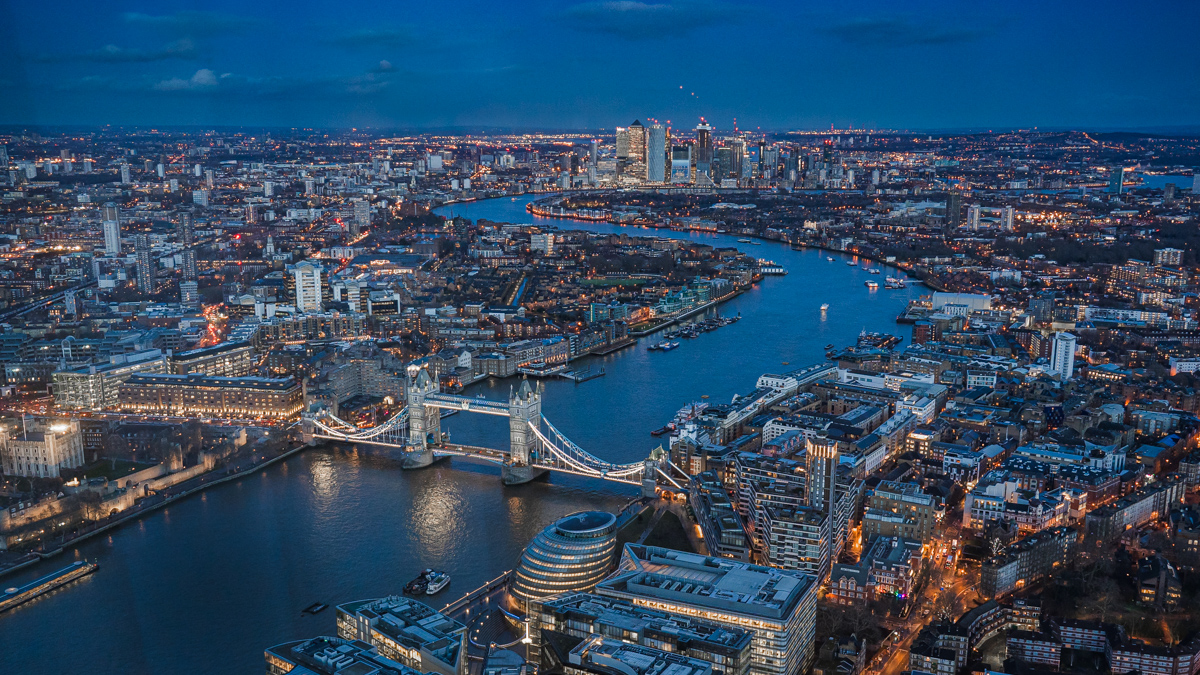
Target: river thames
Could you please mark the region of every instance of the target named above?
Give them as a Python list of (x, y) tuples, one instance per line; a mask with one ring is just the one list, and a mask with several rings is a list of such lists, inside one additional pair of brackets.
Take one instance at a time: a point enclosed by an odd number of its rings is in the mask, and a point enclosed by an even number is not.
[[(99, 559), (98, 573), (0, 617), (0, 673), (64, 672), (121, 673), (258, 673), (264, 671), (263, 649), (282, 642), (335, 632), (334, 610), (309, 618), (300, 610), (315, 602), (338, 603), (393, 594), (425, 566), (448, 570), (454, 580), (433, 604), (441, 606), (510, 568), (536, 532), (559, 516), (582, 509), (617, 510), (637, 493), (631, 488), (568, 475), (524, 486), (503, 487), (496, 467), (455, 459), (426, 470), (403, 472), (395, 460), (344, 449), (316, 448), (236, 482), (220, 486), (69, 550), (64, 555), (2, 580), (3, 586), (19, 585), (79, 558)], [(532, 218), (524, 209), (531, 196), (453, 205), (438, 213), (572, 229), (691, 239), (718, 246), (732, 246), (783, 265), (790, 274), (769, 278), (719, 308), (723, 316), (742, 315), (739, 322), (686, 341), (672, 352), (650, 352), (646, 347), (662, 338), (651, 336), (615, 354), (575, 362), (580, 366), (603, 365), (607, 375), (578, 385), (562, 379), (546, 381), (543, 412), (559, 430), (592, 454), (622, 463), (642, 458), (661, 441), (648, 434), (666, 423), (680, 407), (705, 395), (717, 403), (752, 389), (759, 374), (798, 368), (824, 360), (825, 344), (850, 345), (861, 330), (897, 333), (907, 340), (910, 330), (894, 321), (909, 299), (928, 291), (917, 285), (904, 290), (867, 290), (865, 280), (878, 279), (840, 255), (811, 250), (795, 251), (779, 243), (746, 244), (726, 235), (631, 229), (600, 223)], [(462, 413), (442, 420), (454, 441), (503, 448), (509, 435), (505, 421)], [(517, 380), (479, 382), (467, 392), (502, 399)]]

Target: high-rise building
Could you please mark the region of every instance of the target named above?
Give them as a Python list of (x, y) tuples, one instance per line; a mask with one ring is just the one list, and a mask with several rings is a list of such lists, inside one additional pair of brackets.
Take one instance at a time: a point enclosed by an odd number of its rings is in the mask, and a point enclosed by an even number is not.
[(1166, 183), (1164, 187), (1163, 198), (1164, 203), (1169, 204), (1174, 202), (1176, 195), (1176, 183)]
[(682, 145), (673, 145), (671, 152), (670, 179), (670, 183), (682, 184), (692, 182), (692, 147), (689, 143)]
[(812, 576), (799, 572), (760, 566), (723, 558), (704, 556), (651, 546), (626, 544), (617, 571), (596, 586), (596, 594), (622, 599), (638, 607), (644, 607), (749, 631), (753, 634), (750, 675), (800, 675), (808, 672), (814, 660), (815, 622), (818, 585)]
[[(962, 212), (961, 193), (957, 191), (952, 191), (948, 193), (946, 203), (946, 224), (951, 228), (957, 228), (961, 226), (962, 222)], [(872, 184), (878, 184), (878, 169), (874, 169), (872, 175)]]
[(190, 248), (193, 244), (194, 234), (194, 225), (193, 214), (189, 211), (180, 211), (179, 220), (176, 226), (176, 235), (181, 246)]
[(293, 266), (293, 272), (295, 284), (295, 302), (297, 310), (301, 312), (320, 312), (322, 308), (322, 282), (323, 268), (318, 264), (305, 260)]
[(108, 202), (102, 208), (102, 221), (106, 255), (111, 256), (119, 256), (121, 253), (121, 246), (119, 216), (119, 208), (114, 203)]
[(200, 303), (200, 297), (198, 289), (198, 282), (194, 281), (182, 281), (179, 283), (180, 295), (180, 304), (186, 307), (197, 307)]
[(636, 119), (627, 129), (628, 141), (628, 149), (625, 169), (619, 173), (635, 181), (647, 181), (647, 129)]
[(274, 183), (271, 181), (264, 181), (263, 186), (263, 193), (264, 197), (274, 197)]
[(598, 165), (599, 145), (599, 140), (595, 139), (591, 139), (589, 146), (589, 163), (591, 167), (595, 167)]
[(1125, 171), (1124, 167), (1114, 167), (1111, 172), (1109, 182), (1108, 191), (1113, 194), (1122, 194), (1124, 189), (1124, 177)]
[(1077, 338), (1072, 334), (1065, 332), (1057, 332), (1053, 338), (1050, 362), (1050, 370), (1059, 376), (1064, 382), (1070, 379), (1073, 375), (1076, 342)]
[(64, 308), (66, 313), (70, 315), (78, 315), (78, 304), (75, 290), (69, 290), (64, 295)]
[(351, 235), (355, 236), (369, 229), (371, 217), (371, 206), (369, 201), (363, 198), (353, 199), (353, 217), (350, 229)]
[(647, 131), (646, 162), (648, 182), (659, 183), (667, 182), (667, 168), (666, 163), (668, 152), (666, 145), (666, 131), (662, 124), (651, 124)]
[(741, 138), (733, 138), (728, 142), (732, 151), (732, 165), (730, 168), (730, 177), (740, 179), (743, 175), (747, 164), (746, 159), (746, 147), (745, 140)]
[(1014, 228), (1014, 208), (1010, 205), (1005, 205), (1001, 211), (1000, 229), (1003, 231), (1012, 231)]
[(1195, 197), (1200, 197), (1200, 167), (1193, 168), (1193, 173), (1192, 196)]
[(713, 149), (711, 132), (712, 130), (711, 126), (706, 123), (701, 123), (695, 128), (696, 138), (694, 157), (696, 172), (698, 174), (712, 175)]
[(120, 176), (120, 180), (121, 184), (131, 184), (131, 172), (130, 167), (128, 163), (122, 163), (119, 168)]
[(183, 250), (180, 255), (181, 261), (181, 273), (183, 281), (194, 281), (198, 279), (198, 271), (194, 248), (188, 248)]
[(192, 194), (192, 200), (194, 204), (205, 207), (209, 205), (209, 190), (195, 190)]
[(1153, 260), (1155, 265), (1168, 266), (1178, 266), (1182, 264), (1182, 258), (1183, 250), (1172, 248), (1155, 249)]
[(135, 237), (135, 244), (137, 279), (136, 283), (139, 292), (147, 295), (151, 295), (156, 291), (151, 247), (148, 235), (138, 233)]
[(978, 230), (980, 227), (980, 223), (982, 208), (978, 205), (969, 205), (967, 212), (967, 228), (973, 230)]

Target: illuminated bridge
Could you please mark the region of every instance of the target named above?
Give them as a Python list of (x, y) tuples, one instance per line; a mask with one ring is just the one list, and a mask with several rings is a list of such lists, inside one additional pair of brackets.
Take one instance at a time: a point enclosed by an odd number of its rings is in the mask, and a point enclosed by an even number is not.
[[(324, 406), (315, 406), (302, 417), (305, 440), (311, 444), (321, 440), (392, 447), (402, 450), (404, 468), (419, 468), (428, 466), (441, 456), (459, 456), (491, 462), (500, 466), (505, 484), (524, 484), (550, 471), (602, 479), (641, 487), (644, 494), (652, 495), (659, 484), (683, 490), (688, 476), (671, 462), (666, 453), (657, 448), (643, 461), (625, 464), (607, 462), (585, 451), (555, 428), (541, 412), (542, 391), (525, 380), (510, 396), (508, 403), (441, 393), (436, 380), (423, 369), (410, 373), (406, 387), (408, 405), (383, 424), (368, 428), (360, 428), (333, 415)], [(442, 433), (440, 423), (442, 409), (505, 417), (509, 420), (509, 449), (502, 450), (449, 443)]]

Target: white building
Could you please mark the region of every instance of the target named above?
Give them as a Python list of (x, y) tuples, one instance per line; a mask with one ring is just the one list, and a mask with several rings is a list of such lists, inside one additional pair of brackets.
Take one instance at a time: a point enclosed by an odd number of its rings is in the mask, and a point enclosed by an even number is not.
[(6, 475), (45, 478), (58, 477), (62, 469), (76, 468), (83, 465), (84, 457), (82, 435), (77, 420), (43, 420), (38, 423), (27, 421), (20, 425), (11, 424), (0, 429), (0, 467)]
[(322, 275), (323, 271), (321, 266), (310, 261), (303, 261), (293, 266), (293, 272), (295, 284), (295, 302), (298, 312), (322, 312)]
[(1073, 376), (1074, 362), (1077, 338), (1072, 334), (1064, 332), (1057, 332), (1053, 338), (1050, 369), (1053, 373), (1057, 374), (1062, 381), (1067, 381)]

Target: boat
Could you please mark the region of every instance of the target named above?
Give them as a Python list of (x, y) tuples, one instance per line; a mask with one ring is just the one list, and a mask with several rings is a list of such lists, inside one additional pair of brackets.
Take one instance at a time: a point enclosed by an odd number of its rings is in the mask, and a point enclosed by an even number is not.
[(457, 409), (443, 409), (440, 414), (440, 419), (443, 419), (456, 414), (460, 411)]
[(881, 270), (877, 268), (873, 268), (869, 269), (869, 271), (870, 275), (871, 274), (877, 275), (881, 273)]
[(826, 350), (831, 350), (836, 346), (832, 343), (828, 344), (825, 347)]
[(446, 587), (450, 581), (450, 577), (447, 573), (434, 571), (428, 576), (428, 584), (425, 593), (428, 595), (435, 595)]
[(313, 615), (317, 614), (325, 610), (328, 606), (326, 603), (315, 602), (303, 610), (302, 609), (302, 613)]
[(23, 586), (7, 588), (0, 592), (0, 612), (6, 611), (51, 591), (59, 588), (96, 571), (99, 567), (97, 563), (79, 560), (64, 568), (35, 580)]
[(652, 436), (658, 437), (667, 433), (674, 430), (674, 424), (667, 424), (665, 426), (650, 432)]
[(834, 260), (835, 259), (831, 256), (827, 256), (827, 260), (830, 262), (833, 262)]
[(848, 266), (857, 266), (857, 263), (853, 260), (848, 260), (847, 263)]
[(743, 238), (736, 240), (740, 243), (752, 243), (750, 239)]
[(756, 241), (751, 243), (753, 243), (753, 245), (762, 245), (761, 242)]
[(677, 342), (670, 342), (664, 343), (661, 347), (661, 351), (665, 351), (664, 352), (672, 350), (680, 346), (681, 343)]
[(827, 311), (829, 308), (829, 304), (827, 303), (823, 303), (820, 307), (821, 311)]
[(415, 578), (405, 585), (404, 592), (413, 595), (418, 595), (425, 594), (429, 584), (429, 577), (434, 571), (430, 569), (426, 569)]
[(873, 290), (878, 289), (880, 285), (879, 286), (878, 282), (872, 281), (868, 281), (864, 283), (867, 287)]

